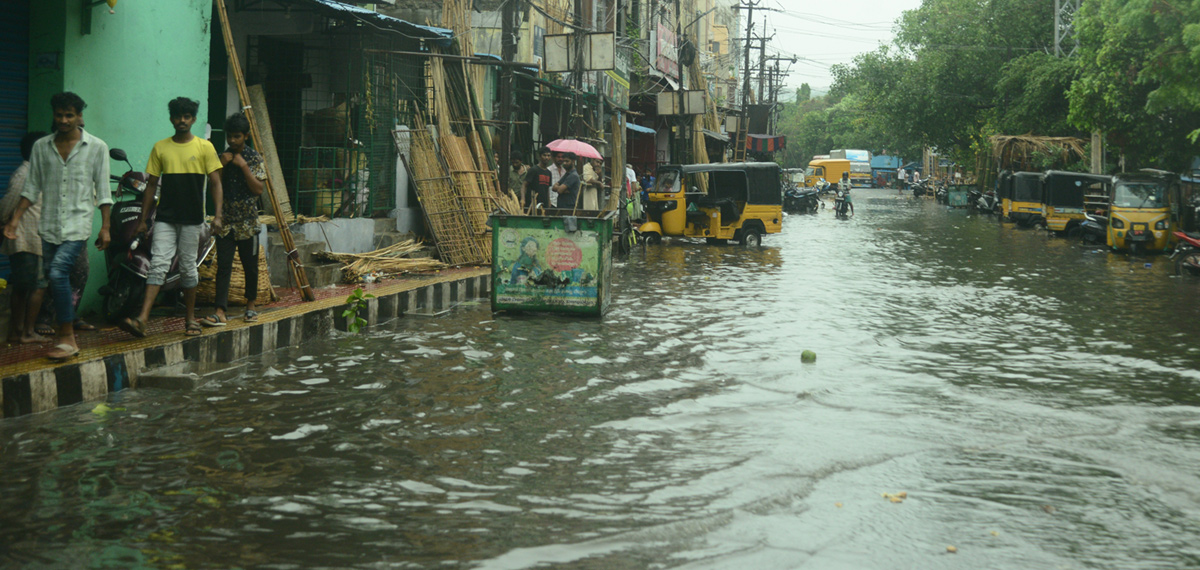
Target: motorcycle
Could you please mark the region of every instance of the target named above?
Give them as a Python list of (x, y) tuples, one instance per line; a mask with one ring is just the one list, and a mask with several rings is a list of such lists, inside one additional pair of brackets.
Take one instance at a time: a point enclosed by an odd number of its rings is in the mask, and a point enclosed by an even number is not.
[(947, 187), (943, 185), (939, 185), (934, 193), (935, 199), (937, 203), (945, 205), (949, 205), (949, 191)]
[(790, 213), (814, 213), (820, 208), (824, 207), (824, 203), (819, 199), (819, 190), (812, 188), (798, 188), (794, 187), (789, 189), (784, 193), (783, 206), (784, 211)]
[(849, 203), (847, 199), (848, 193), (846, 190), (838, 189), (834, 191), (835, 193), (835, 201), (834, 212), (836, 217), (843, 218), (848, 217), (849, 207)]
[[(111, 242), (105, 253), (108, 282), (98, 290), (103, 297), (102, 309), (104, 316), (109, 322), (115, 323), (140, 311), (142, 305), (149, 269), (156, 203), (146, 215), (147, 231), (143, 234), (137, 234), (138, 221), (142, 213), (141, 197), (145, 190), (148, 178), (147, 173), (135, 171), (123, 149), (113, 148), (109, 153), (111, 159), (125, 162), (130, 168), (121, 176), (111, 176), (117, 187), (111, 212)], [(182, 276), (177, 253), (166, 275), (160, 292), (166, 293), (182, 290)], [(197, 267), (205, 260), (215, 245), (210, 227), (205, 223), (201, 231), (197, 256)], [(137, 196), (132, 200), (120, 200), (127, 195)]]
[(1096, 245), (1097, 244), (1107, 244), (1107, 237), (1109, 218), (1099, 212), (1093, 213), (1084, 212), (1085, 219), (1080, 223), (1081, 236), (1084, 243)]
[(1200, 233), (1193, 233), (1178, 231), (1173, 233), (1179, 240), (1170, 258), (1175, 260), (1175, 268), (1176, 274), (1181, 275), (1186, 272), (1192, 275), (1200, 275)]
[(917, 182), (913, 184), (912, 189), (913, 196), (917, 198), (923, 197), (925, 195), (930, 191), (928, 186), (928, 182), (924, 180)]

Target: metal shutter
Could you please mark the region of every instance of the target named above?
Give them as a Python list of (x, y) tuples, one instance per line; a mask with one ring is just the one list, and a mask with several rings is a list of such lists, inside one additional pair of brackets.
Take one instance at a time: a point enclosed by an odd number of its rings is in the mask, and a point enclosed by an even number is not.
[(6, 184), (8, 176), (21, 164), (19, 141), (26, 134), (28, 106), (29, 16), (29, 1), (19, 0), (15, 2), (6, 2), (5, 12), (0, 21), (0, 37), (5, 39), (0, 44), (0, 176)]

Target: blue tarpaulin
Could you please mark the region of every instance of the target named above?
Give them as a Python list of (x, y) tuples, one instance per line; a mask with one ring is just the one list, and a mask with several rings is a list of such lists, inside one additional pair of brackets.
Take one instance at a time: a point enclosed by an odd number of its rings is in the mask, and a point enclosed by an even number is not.
[(647, 134), (656, 134), (656, 130), (652, 128), (637, 125), (633, 123), (627, 123), (627, 129), (640, 133)]

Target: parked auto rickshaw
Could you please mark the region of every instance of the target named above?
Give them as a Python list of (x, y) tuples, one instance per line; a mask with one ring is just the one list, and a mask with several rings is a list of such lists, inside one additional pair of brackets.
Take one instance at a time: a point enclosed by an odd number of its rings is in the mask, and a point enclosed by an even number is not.
[(760, 245), (762, 235), (781, 232), (782, 212), (782, 198), (780, 190), (780, 169), (777, 163), (725, 163), (663, 166), (659, 168), (655, 186), (650, 192), (649, 221), (639, 229), (650, 243), (668, 235), (706, 239), (710, 243), (721, 243), (732, 239), (749, 246)]
[(1085, 218), (1084, 213), (1089, 200), (1097, 196), (1108, 197), (1112, 181), (1112, 176), (1052, 170), (1044, 173), (1041, 178), (1043, 216), (1048, 230), (1072, 237), (1078, 237), (1082, 232), (1080, 225)]
[(1000, 209), (1000, 215), (999, 217), (1002, 221), (1007, 214), (1011, 206), (1013, 179), (1013, 172), (1009, 170), (1001, 170), (997, 177), (996, 186), (996, 199)]
[(1011, 189), (1008, 199), (1002, 201), (1003, 214), (1019, 225), (1026, 227), (1034, 225), (1042, 220), (1041, 189), (1041, 173), (1035, 172), (1017, 172), (1012, 174)]
[(1174, 235), (1181, 189), (1179, 175), (1165, 171), (1145, 169), (1139, 172), (1114, 175), (1108, 213), (1109, 219), (1107, 238), (1107, 245), (1115, 250), (1126, 250), (1135, 254), (1145, 251), (1169, 251), (1177, 240)]

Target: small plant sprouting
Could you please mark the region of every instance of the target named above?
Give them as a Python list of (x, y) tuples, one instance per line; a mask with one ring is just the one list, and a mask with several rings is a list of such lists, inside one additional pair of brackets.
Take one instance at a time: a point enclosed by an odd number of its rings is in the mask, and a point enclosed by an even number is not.
[(360, 309), (366, 309), (368, 305), (368, 300), (376, 297), (371, 294), (365, 294), (361, 288), (357, 288), (345, 299), (348, 306), (342, 315), (347, 321), (347, 330), (352, 333), (358, 333), (363, 326), (367, 325), (367, 321), (359, 315)]

